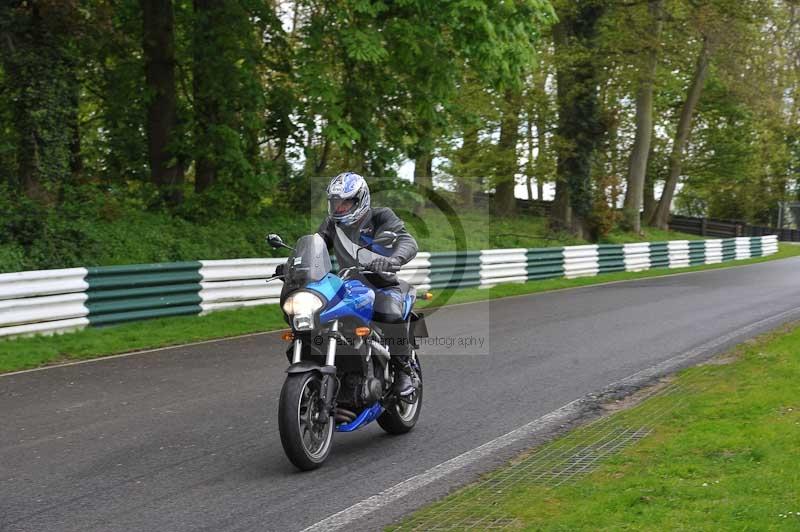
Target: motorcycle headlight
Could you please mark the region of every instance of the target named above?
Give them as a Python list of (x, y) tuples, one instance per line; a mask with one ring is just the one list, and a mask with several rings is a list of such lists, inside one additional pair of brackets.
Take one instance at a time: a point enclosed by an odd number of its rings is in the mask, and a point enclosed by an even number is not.
[(315, 294), (307, 291), (298, 291), (288, 297), (285, 301), (282, 308), (286, 314), (290, 316), (297, 315), (312, 315), (323, 306), (323, 302), (321, 298)]

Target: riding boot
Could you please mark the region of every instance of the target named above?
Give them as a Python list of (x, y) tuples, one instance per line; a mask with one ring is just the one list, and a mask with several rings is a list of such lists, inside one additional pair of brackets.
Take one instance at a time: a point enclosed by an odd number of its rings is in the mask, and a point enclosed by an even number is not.
[(395, 370), (394, 390), (402, 397), (406, 397), (413, 394), (418, 384), (418, 378), (411, 362), (411, 347), (408, 336), (408, 322), (386, 324), (385, 331), (389, 344), (392, 363)]
[(411, 395), (416, 391), (418, 384), (418, 377), (416, 371), (413, 366), (410, 355), (400, 355), (392, 357), (395, 373), (394, 390), (400, 397), (407, 397)]

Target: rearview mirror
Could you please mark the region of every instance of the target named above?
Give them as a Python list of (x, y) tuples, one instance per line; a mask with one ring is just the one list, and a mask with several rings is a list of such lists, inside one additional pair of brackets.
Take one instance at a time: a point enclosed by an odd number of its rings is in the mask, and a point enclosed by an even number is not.
[(277, 234), (269, 234), (266, 238), (267, 243), (273, 248), (278, 249), (276, 248), (287, 247), (280, 236)]

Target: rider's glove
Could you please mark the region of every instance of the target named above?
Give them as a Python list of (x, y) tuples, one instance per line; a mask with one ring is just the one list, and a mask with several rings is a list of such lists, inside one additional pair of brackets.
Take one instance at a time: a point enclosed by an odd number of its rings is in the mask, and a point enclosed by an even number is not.
[(398, 271), (400, 266), (400, 259), (393, 257), (381, 257), (375, 259), (369, 263), (368, 270), (377, 273), (389, 273)]
[(281, 263), (276, 266), (275, 272), (274, 276), (283, 276), (285, 272), (285, 263)]

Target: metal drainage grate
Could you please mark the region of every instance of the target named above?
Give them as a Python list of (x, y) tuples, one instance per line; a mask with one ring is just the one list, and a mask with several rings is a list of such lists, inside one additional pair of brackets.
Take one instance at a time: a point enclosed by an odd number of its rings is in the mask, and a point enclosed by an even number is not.
[(625, 410), (598, 419), (551, 443), (538, 448), (512, 462), (509, 466), (489, 474), (481, 480), (437, 502), (390, 530), (397, 532), (418, 531), (438, 531), (511, 530), (523, 528), (523, 523), (504, 514), (498, 507), (509, 491), (521, 487), (535, 485), (553, 488), (577, 479), (593, 471), (601, 462), (651, 434), (650, 424), (657, 419), (669, 414), (693, 391), (683, 386), (673, 383), (645, 392), (640, 399), (645, 402), (633, 410)]

